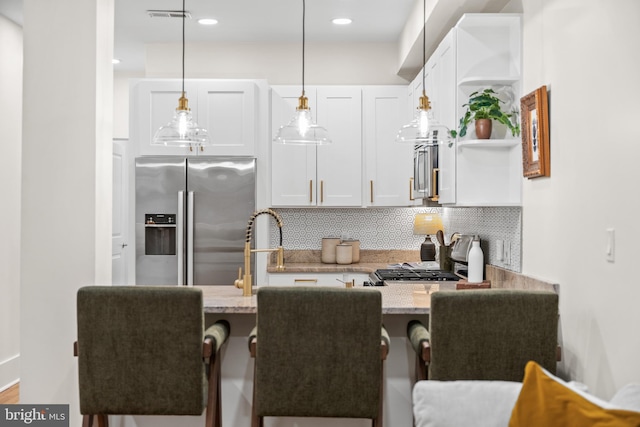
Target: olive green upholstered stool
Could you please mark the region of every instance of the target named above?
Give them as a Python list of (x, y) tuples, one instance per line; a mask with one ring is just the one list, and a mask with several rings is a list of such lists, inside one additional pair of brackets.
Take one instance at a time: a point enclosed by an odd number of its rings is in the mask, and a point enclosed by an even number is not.
[(108, 426), (108, 414), (131, 415), (202, 415), (206, 405), (206, 426), (221, 426), (220, 373), (220, 350), (229, 335), (229, 324), (225, 321), (217, 322), (205, 331), (202, 293), (200, 289), (168, 286), (159, 287), (143, 286), (86, 286), (77, 292), (77, 340), (74, 351), (78, 355), (80, 411), (83, 416), (83, 426), (91, 426), (96, 415), (100, 426)]
[(381, 293), (373, 289), (352, 289), (332, 287), (264, 287), (257, 291), (257, 325), (249, 339), (250, 351), (255, 360), (252, 417), (252, 426), (262, 426), (264, 416), (358, 418), (371, 419), (374, 426), (382, 426), (383, 366), (388, 350), (388, 336), (382, 325)]
[(453, 380), (486, 380), (523, 381), (525, 364), (532, 359), (554, 374), (558, 357), (557, 331), (558, 327), (558, 296), (555, 292), (497, 289), (480, 290), (440, 291), (432, 293), (428, 329), (419, 321), (411, 321), (408, 326), (408, 336), (416, 353), (416, 379)]

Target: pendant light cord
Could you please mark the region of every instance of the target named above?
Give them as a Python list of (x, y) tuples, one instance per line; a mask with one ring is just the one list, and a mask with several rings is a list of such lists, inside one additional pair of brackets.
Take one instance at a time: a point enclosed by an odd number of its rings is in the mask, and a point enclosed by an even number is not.
[(185, 8), (185, 1), (187, 0), (183, 0), (182, 3), (182, 96), (184, 96), (184, 88), (185, 68), (185, 17), (186, 13)]
[(304, 95), (305, 85), (305, 16), (306, 2), (307, 1), (303, 0), (303, 4), (302, 25), (302, 91)]
[(425, 86), (426, 77), (425, 79), (426, 59), (426, 0), (423, 0), (423, 50), (422, 48), (423, 59), (422, 63), (423, 67), (423, 92), (425, 92), (426, 91)]

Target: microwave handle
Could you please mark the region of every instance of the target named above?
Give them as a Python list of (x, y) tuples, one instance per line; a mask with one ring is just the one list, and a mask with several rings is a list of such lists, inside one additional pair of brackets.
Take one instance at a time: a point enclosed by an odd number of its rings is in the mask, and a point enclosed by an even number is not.
[(411, 177), (409, 180), (409, 199), (410, 201), (414, 201), (415, 199), (414, 195), (413, 197), (414, 181), (414, 177)]
[(421, 180), (420, 171), (420, 157), (423, 155), (418, 151), (417, 150), (414, 156), (414, 171), (413, 190), (417, 192), (418, 191), (420, 190), (420, 184)]
[(424, 158), (426, 154), (423, 150), (416, 150), (414, 157), (414, 178), (413, 187), (416, 192), (420, 193), (425, 191), (424, 185), (426, 176), (424, 176), (425, 172), (423, 166), (425, 162)]

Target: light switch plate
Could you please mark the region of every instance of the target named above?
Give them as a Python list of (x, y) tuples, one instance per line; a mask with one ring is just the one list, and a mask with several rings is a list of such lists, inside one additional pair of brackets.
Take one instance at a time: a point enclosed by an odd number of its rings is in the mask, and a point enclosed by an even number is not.
[(607, 228), (606, 231), (606, 240), (605, 255), (608, 262), (615, 262), (615, 230), (612, 228)]
[(503, 262), (506, 266), (511, 264), (511, 246), (509, 241), (505, 241), (504, 244), (504, 252), (503, 250), (504, 258)]
[(504, 244), (503, 240), (496, 240), (496, 249), (497, 261), (498, 261), (502, 262), (504, 259)]

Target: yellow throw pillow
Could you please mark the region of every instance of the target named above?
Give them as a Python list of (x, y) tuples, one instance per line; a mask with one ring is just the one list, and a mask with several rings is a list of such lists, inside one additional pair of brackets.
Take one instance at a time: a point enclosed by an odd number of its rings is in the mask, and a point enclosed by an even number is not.
[(636, 412), (613, 408), (605, 402), (593, 397), (588, 397), (573, 389), (568, 384), (554, 376), (534, 362), (530, 361), (525, 368), (525, 374), (521, 391), (512, 412), (509, 427), (553, 427), (557, 426), (568, 427), (640, 427), (640, 412)]

